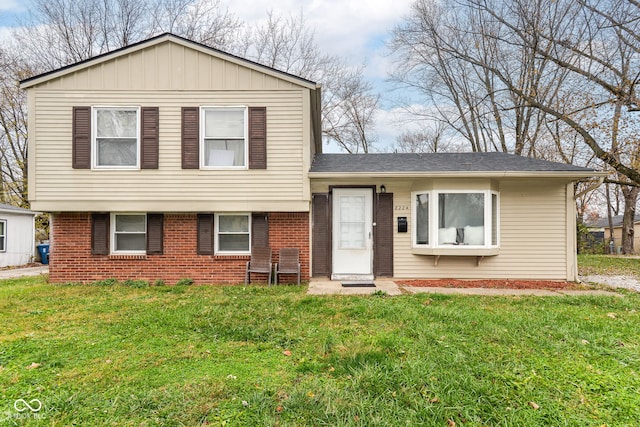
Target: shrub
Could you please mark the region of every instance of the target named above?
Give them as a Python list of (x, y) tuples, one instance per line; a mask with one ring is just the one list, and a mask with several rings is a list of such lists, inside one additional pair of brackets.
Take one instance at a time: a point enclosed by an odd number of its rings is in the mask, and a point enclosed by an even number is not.
[(192, 285), (194, 282), (194, 280), (190, 278), (182, 278), (175, 284), (178, 286), (185, 286)]

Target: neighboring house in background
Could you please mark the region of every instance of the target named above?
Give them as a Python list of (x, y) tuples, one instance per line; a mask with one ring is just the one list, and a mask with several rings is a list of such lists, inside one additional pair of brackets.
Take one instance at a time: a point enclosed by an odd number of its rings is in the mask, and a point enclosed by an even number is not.
[[(605, 250), (608, 250), (611, 235), (609, 227), (609, 222), (608, 218), (601, 218), (596, 221), (587, 225), (590, 232), (599, 232), (603, 233), (603, 242), (605, 246)], [(617, 215), (612, 217), (613, 233), (615, 253), (621, 253), (622, 241), (622, 229), (623, 215)], [(636, 252), (640, 250), (640, 214), (636, 214), (634, 218), (634, 248)]]
[(0, 204), (0, 267), (15, 266), (23, 265), (34, 261), (35, 243), (35, 217), (37, 213), (30, 210), (17, 207), (5, 204)]
[(169, 34), (164, 35), (21, 82), (29, 101), (29, 195), (33, 209), (52, 212), (50, 274), (51, 282), (85, 282), (107, 278), (176, 281), (186, 276), (200, 283), (241, 283), (252, 246), (271, 246), (275, 263), (280, 248), (299, 248), (303, 281), (311, 276), (330, 276), (336, 279), (369, 279), (375, 276), (560, 279), (576, 279), (574, 181), (598, 175), (594, 170), (497, 153), (416, 155), (406, 154), (323, 154), (320, 124), (320, 87), (314, 83)]

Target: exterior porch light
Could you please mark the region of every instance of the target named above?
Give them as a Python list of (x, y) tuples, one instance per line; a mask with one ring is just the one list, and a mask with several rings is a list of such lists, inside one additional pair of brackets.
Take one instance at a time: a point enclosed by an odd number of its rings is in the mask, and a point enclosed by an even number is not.
[(386, 193), (386, 186), (384, 185), (380, 185), (380, 193)]

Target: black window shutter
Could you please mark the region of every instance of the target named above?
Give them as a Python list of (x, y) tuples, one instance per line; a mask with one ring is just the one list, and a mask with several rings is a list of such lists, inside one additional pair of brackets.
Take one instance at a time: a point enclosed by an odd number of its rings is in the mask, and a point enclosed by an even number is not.
[(252, 238), (251, 247), (269, 247), (268, 221), (268, 214), (264, 213), (252, 213)]
[(329, 198), (329, 194), (313, 194), (312, 209), (312, 275), (316, 276), (323, 275), (330, 275), (331, 271), (331, 252), (330, 219)]
[(199, 169), (199, 107), (182, 107), (182, 131), (181, 135), (182, 145), (182, 169)]
[(92, 216), (92, 233), (91, 238), (92, 250), (92, 254), (97, 255), (109, 255), (109, 243), (110, 239), (109, 232), (110, 215), (107, 213), (94, 213)]
[(375, 232), (374, 261), (374, 274), (377, 276), (393, 276), (393, 193), (378, 193), (376, 215), (377, 213)]
[(214, 214), (198, 214), (197, 219), (197, 253), (200, 255), (210, 255), (214, 254)]
[(249, 169), (267, 169), (267, 164), (266, 118), (266, 107), (249, 107), (248, 115), (249, 125)]
[(72, 116), (72, 167), (75, 169), (91, 169), (91, 107), (73, 107)]
[(141, 112), (141, 121), (142, 125), (141, 134), (141, 169), (158, 169), (159, 155), (159, 107), (142, 107)]
[(163, 254), (163, 224), (164, 214), (147, 214), (147, 254), (154, 255), (159, 255)]

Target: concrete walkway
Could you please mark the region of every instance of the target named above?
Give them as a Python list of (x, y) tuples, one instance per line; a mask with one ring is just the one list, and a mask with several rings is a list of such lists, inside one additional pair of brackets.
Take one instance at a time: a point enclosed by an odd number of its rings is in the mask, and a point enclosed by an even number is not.
[(43, 274), (48, 274), (48, 265), (43, 265), (41, 266), (30, 267), (24, 268), (19, 268), (0, 270), (0, 280), (4, 279), (24, 277), (31, 276), (37, 276)]
[(414, 294), (421, 293), (444, 294), (470, 295), (493, 296), (574, 296), (579, 295), (622, 296), (616, 292), (603, 290), (563, 290), (559, 291), (531, 289), (504, 289), (482, 288), (454, 288), (432, 287), (414, 287), (401, 285), (397, 285), (392, 279), (380, 280), (374, 280), (375, 287), (342, 287), (341, 281), (332, 281), (326, 278), (310, 280), (308, 290), (308, 294), (313, 295), (368, 295), (382, 291), (389, 295)]

